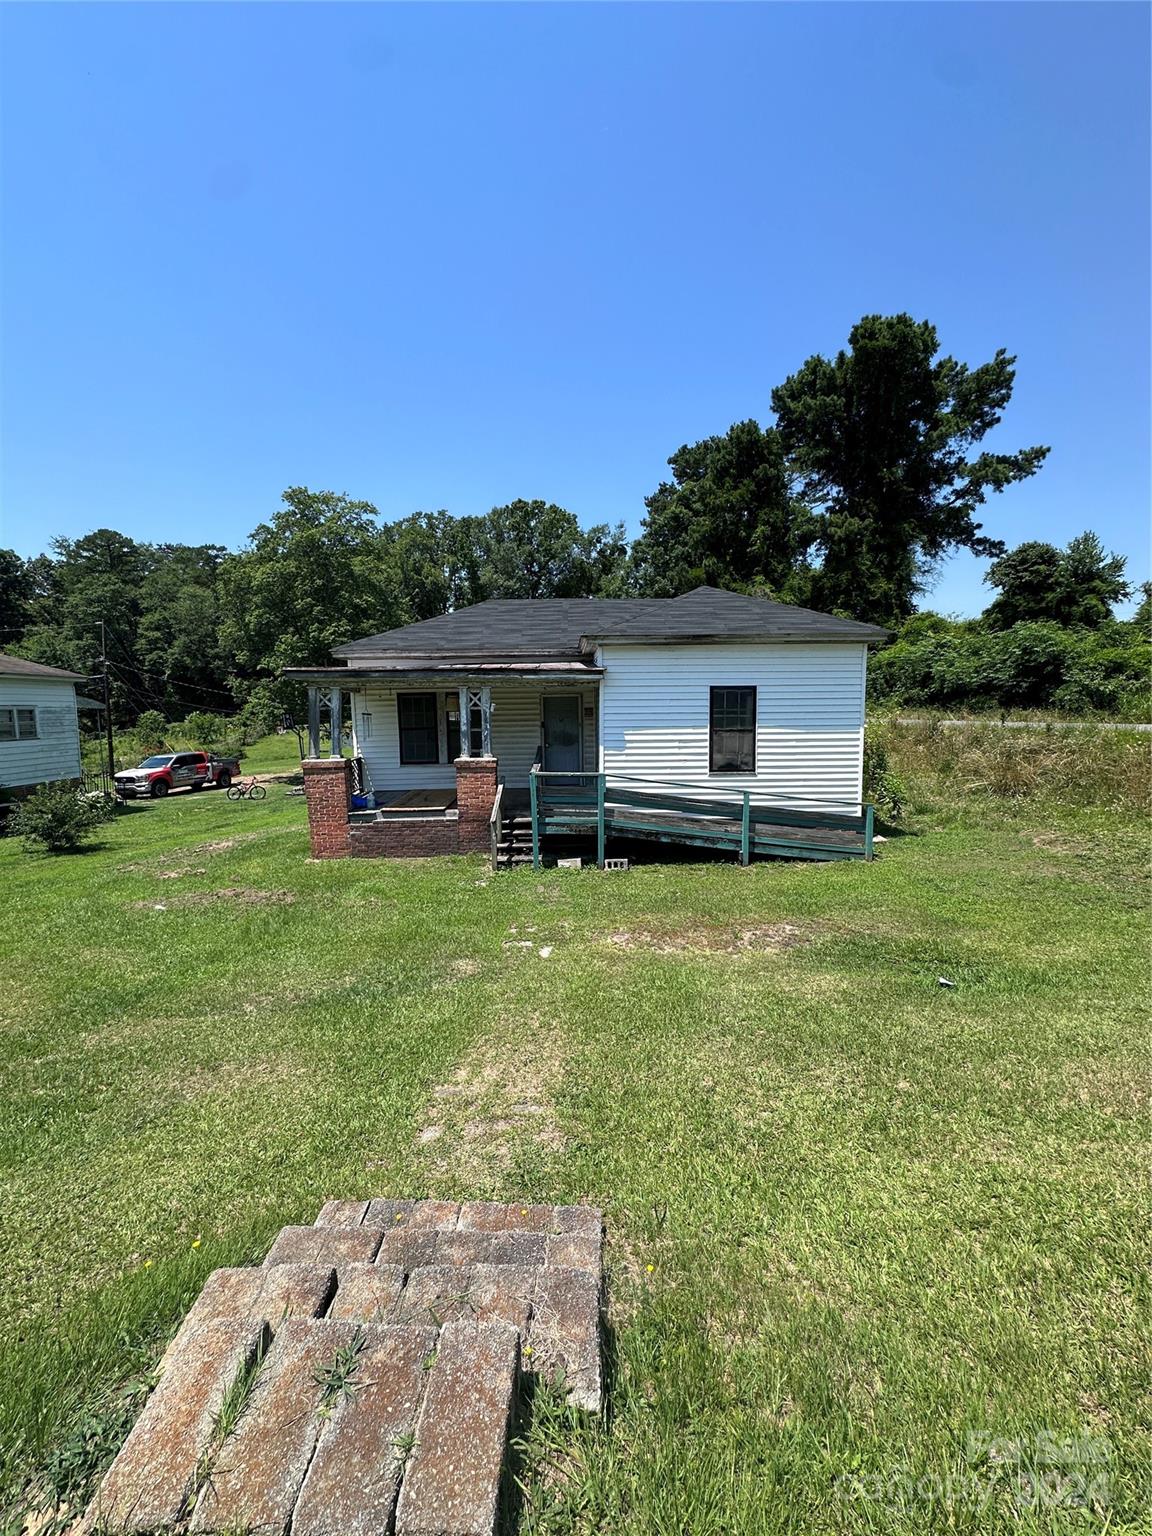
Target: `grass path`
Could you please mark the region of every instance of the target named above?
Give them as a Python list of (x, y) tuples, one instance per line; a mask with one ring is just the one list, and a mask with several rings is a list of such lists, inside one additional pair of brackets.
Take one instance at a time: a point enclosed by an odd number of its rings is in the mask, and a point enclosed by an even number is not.
[[(0, 843), (3, 963), (0, 1151), (5, 1237), (0, 1254), (0, 1443), (9, 1493), (31, 1465), (74, 1487), (115, 1440), (136, 1401), (113, 1390), (144, 1368), (210, 1268), (255, 1256), (282, 1223), (309, 1219), (326, 1196), (382, 1193), (597, 1201), (609, 1220), (613, 1413), (606, 1426), (574, 1425), (545, 1397), (525, 1435), (523, 1531), (665, 1533), (1140, 1530), (1147, 1477), (1140, 1314), (1147, 1211), (1142, 1198), (1146, 915), (1138, 830), (1047, 819), (943, 822), (889, 843), (875, 865), (651, 865), (623, 877), (526, 871), (492, 877), (480, 861), (307, 863), (302, 804), (274, 787), (263, 805), (234, 805), (210, 794), (133, 807), (93, 853), (48, 862)], [(1006, 1462), (971, 1457), (973, 1433), (1037, 1444), (1045, 1432), (1111, 1450), (1109, 1515), (1020, 1512)]]

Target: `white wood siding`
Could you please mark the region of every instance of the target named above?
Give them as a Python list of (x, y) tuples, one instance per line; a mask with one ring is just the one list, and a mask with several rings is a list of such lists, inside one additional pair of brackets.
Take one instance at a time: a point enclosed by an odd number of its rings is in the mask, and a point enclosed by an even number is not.
[[(730, 789), (755, 789), (761, 796), (801, 797), (821, 808), (859, 804), (861, 793), (866, 647), (860, 645), (764, 643), (602, 647), (602, 759), (605, 772), (656, 779), (678, 779)], [(756, 774), (709, 773), (709, 694), (712, 686), (754, 686), (757, 690)]]
[(19, 787), (55, 780), (78, 778), (81, 772), (79, 738), (75, 690), (71, 682), (36, 678), (0, 677), (0, 708), (37, 709), (39, 736), (34, 740), (0, 741), (0, 787)]
[[(455, 770), (452, 761), (418, 765), (400, 764), (397, 692), (429, 692), (428, 688), (399, 689), (369, 684), (352, 697), (357, 746), (375, 790), (455, 787)], [(499, 776), (509, 787), (526, 788), (533, 759), (541, 743), (541, 689), (524, 686), (492, 687), (492, 749), (499, 762)], [(550, 689), (548, 693), (579, 692), (584, 706), (592, 708), (592, 718), (585, 716), (582, 727), (585, 769), (596, 770), (597, 748), (596, 692), (594, 688), (564, 690)], [(458, 689), (438, 689), (438, 717), (442, 719), (447, 698), (457, 699)], [(372, 717), (370, 735), (364, 736), (361, 716), (366, 710)]]

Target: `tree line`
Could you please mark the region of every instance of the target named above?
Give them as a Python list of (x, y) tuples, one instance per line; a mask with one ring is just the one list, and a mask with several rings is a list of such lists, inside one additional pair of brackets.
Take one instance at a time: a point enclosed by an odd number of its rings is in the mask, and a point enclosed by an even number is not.
[[(917, 704), (1115, 709), (1147, 680), (1147, 593), (1139, 620), (1124, 626), (1113, 619), (1114, 605), (1130, 595), (1123, 563), (1088, 532), (1064, 549), (1032, 541), (1010, 551), (976, 520), (987, 498), (1038, 472), (1048, 451), (1043, 445), (992, 453), (980, 447), (1011, 401), (1015, 360), (1002, 349), (977, 368), (943, 355), (933, 325), (900, 315), (863, 317), (834, 358), (815, 356), (771, 392), (772, 423), (747, 420), (672, 453), (668, 477), (646, 499), (642, 533), (629, 545), (623, 525), (583, 528), (573, 512), (541, 500), (517, 500), (477, 517), (425, 511), (387, 523), (370, 502), (294, 486), (237, 553), (216, 545), (147, 544), (110, 529), (52, 542), (49, 553), (26, 560), (0, 549), (0, 648), (91, 676), (99, 670), (99, 620), (104, 620), (114, 718), (126, 725), (148, 710), (172, 719), (196, 712), (236, 713), (265, 726), (299, 702), (277, 676), (284, 666), (324, 664), (334, 645), (493, 597), (674, 596), (704, 582), (884, 624), (896, 637), (872, 668), (876, 696)], [(996, 595), (978, 620), (956, 621), (916, 610), (943, 558), (960, 548), (993, 558), (987, 577)]]

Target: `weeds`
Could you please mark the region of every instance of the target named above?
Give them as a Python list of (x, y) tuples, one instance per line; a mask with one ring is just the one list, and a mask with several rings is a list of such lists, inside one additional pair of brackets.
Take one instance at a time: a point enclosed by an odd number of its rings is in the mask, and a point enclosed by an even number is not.
[(1045, 805), (1145, 813), (1152, 807), (1152, 776), (1149, 759), (1149, 736), (1143, 733), (1049, 724), (1039, 728), (1023, 728), (973, 721), (948, 726), (938, 718), (915, 722), (884, 721), (869, 727), (870, 751), (882, 794), (889, 762), (920, 798), (975, 796), (1014, 802), (1026, 800)]
[(316, 1369), (314, 1379), (321, 1388), (321, 1398), (318, 1411), (322, 1416), (329, 1417), (339, 1401), (352, 1395), (356, 1386), (354, 1378), (359, 1368), (360, 1360), (366, 1346), (366, 1339), (362, 1329), (357, 1326), (349, 1343), (340, 1347), (329, 1364)]

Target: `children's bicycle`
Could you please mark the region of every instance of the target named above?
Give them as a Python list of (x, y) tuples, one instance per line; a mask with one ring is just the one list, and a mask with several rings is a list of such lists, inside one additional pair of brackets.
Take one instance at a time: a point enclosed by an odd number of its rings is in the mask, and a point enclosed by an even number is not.
[(259, 800), (265, 799), (267, 794), (266, 788), (254, 778), (230, 785), (225, 793), (229, 800), (237, 801), (242, 799)]

